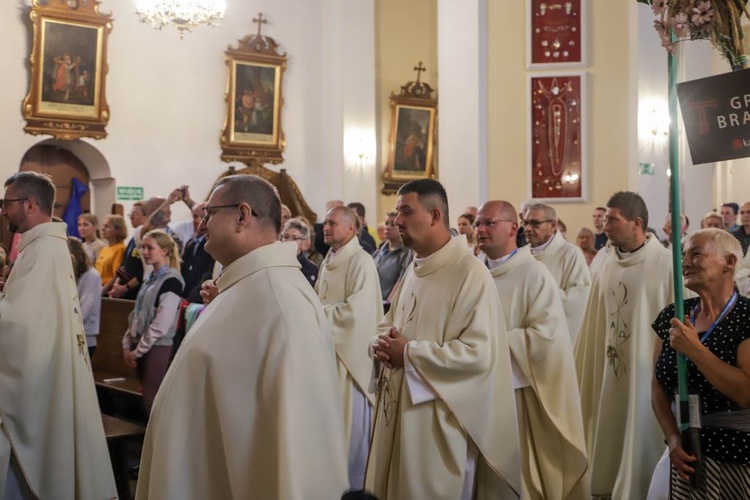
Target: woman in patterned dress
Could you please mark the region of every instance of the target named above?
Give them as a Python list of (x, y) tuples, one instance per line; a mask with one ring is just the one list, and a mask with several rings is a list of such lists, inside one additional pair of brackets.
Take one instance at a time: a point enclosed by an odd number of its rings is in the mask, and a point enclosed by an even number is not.
[[(726, 231), (711, 228), (701, 230), (687, 236), (683, 250), (683, 274), (685, 286), (696, 293), (699, 297), (684, 300), (686, 317), (681, 321), (674, 317), (674, 305), (670, 305), (661, 312), (652, 325), (658, 337), (655, 352), (656, 363), (652, 388), (652, 405), (668, 444), (671, 463), (670, 499), (701, 499), (750, 498), (750, 381), (750, 309), (750, 299), (739, 294), (734, 285), (734, 271), (743, 255), (738, 241)], [(694, 402), (699, 400), (700, 426), (697, 430), (699, 448), (686, 451), (672, 410), (677, 390), (676, 352), (687, 356), (689, 394)]]

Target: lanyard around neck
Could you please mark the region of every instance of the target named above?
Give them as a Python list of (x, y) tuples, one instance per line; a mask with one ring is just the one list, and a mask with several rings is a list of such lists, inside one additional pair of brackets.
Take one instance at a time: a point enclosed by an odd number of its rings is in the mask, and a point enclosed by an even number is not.
[[(701, 343), (705, 343), (706, 339), (711, 335), (718, 324), (725, 319), (738, 300), (738, 292), (735, 290), (717, 318), (709, 328), (705, 332), (701, 339)], [(698, 310), (700, 305), (696, 305), (691, 312), (691, 322), (694, 326)]]

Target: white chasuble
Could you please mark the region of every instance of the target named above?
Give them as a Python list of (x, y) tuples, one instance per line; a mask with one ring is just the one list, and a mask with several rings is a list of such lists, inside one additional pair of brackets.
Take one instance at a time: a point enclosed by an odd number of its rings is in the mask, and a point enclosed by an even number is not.
[(646, 498), (652, 472), (664, 448), (662, 433), (651, 408), (651, 381), (654, 367), (653, 354), (655, 340), (651, 324), (661, 310), (674, 301), (671, 254), (654, 236), (649, 235), (643, 247), (632, 253), (622, 253), (608, 242), (596, 259), (602, 259), (594, 275), (591, 293), (574, 353), (581, 397), (586, 440), (591, 467), (592, 495), (610, 495), (614, 498), (630, 499)]
[(511, 355), (528, 386), (516, 389), (516, 401), (518, 406), (523, 480), (523, 498), (528, 500), (583, 499), (589, 497), (589, 479), (586, 472), (588, 467), (579, 396), (572, 349), (557, 284), (545, 266), (535, 260), (527, 246), (519, 249), (513, 257), (491, 270), (503, 309)]
[(76, 284), (67, 244), (66, 224), (51, 222), (41, 224), (22, 234), (18, 257), (0, 296), (0, 459), (0, 492), (4, 492), (11, 448), (26, 484), (38, 498), (98, 500), (116, 498), (116, 490), (89, 360)]
[(436, 398), (413, 402), (402, 368), (388, 369), (374, 361), (378, 396), (374, 417), (372, 447), (368, 463), (365, 487), (383, 500), (416, 499), (456, 500), (462, 497), (467, 460), (472, 442), (478, 451), (474, 489), (474, 499), (515, 499), (520, 491), (520, 455), (508, 342), (497, 292), (485, 266), (470, 253), (463, 238), (456, 236), (419, 266), (411, 264), (379, 329), (385, 333), (393, 325), (410, 341), (405, 351), (410, 365), (434, 394)]
[[(372, 257), (360, 247), (358, 238), (354, 237), (334, 254), (330, 250), (320, 267), (320, 272), (315, 288), (331, 327), (337, 359), (339, 386), (341, 392), (347, 445), (363, 440), (369, 443), (370, 429), (359, 428), (365, 435), (352, 435), (354, 413), (352, 407), (357, 401), (356, 391), (366, 396), (370, 405), (374, 404), (374, 396), (367, 391), (371, 373), (371, 362), (366, 351), (383, 315), (382, 299), (377, 270)], [(359, 469), (357, 457), (352, 455), (352, 466), (359, 470), (355, 473), (361, 483), (367, 451), (365, 446), (363, 458)], [(352, 488), (361, 488), (361, 484), (355, 483)]]
[(348, 488), (345, 445), (340, 398), (336, 385), (335, 355), (329, 328), (319, 300), (299, 270), (295, 243), (276, 243), (255, 249), (227, 266), (217, 282), (220, 293), (206, 308), (187, 334), (156, 396), (145, 438), (136, 498), (142, 499), (338, 499)]
[(561, 233), (557, 230), (545, 249), (541, 252), (534, 254), (534, 257), (548, 268), (557, 284), (561, 295), (563, 308), (566, 316), (571, 345), (574, 345), (579, 332), (585, 308), (591, 288), (591, 273), (580, 248), (564, 239)]

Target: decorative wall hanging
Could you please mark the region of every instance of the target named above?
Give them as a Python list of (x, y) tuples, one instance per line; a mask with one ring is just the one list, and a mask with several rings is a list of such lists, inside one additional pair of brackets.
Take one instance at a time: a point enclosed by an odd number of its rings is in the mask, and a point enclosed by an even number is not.
[(531, 161), (530, 185), (532, 198), (553, 201), (585, 201), (586, 185), (586, 150), (583, 141), (585, 137), (585, 74), (581, 72), (565, 74), (530, 74), (528, 91), (530, 98), (531, 125), (529, 157)]
[(30, 60), (31, 77), (29, 90), (23, 104), (23, 115), (27, 123), (23, 130), (32, 134), (48, 134), (62, 140), (71, 140), (83, 137), (101, 139), (107, 136), (105, 128), (109, 119), (109, 110), (105, 93), (105, 78), (108, 71), (107, 58), (107, 40), (112, 28), (111, 13), (99, 13), (99, 0), (51, 0), (45, 4), (39, 0), (33, 0), (30, 15), (33, 28), (33, 45)]
[(527, 67), (542, 67), (550, 65), (559, 66), (585, 66), (585, 16), (586, 0), (527, 0)]
[(432, 97), (433, 90), (429, 84), (420, 81), (422, 72), (426, 70), (421, 61), (414, 69), (417, 73), (417, 80), (408, 82), (402, 86), (399, 94), (391, 93), (390, 103), (391, 111), (391, 123), (389, 141), (389, 161), (383, 176), (384, 185), (381, 191), (385, 194), (394, 194), (402, 184), (414, 179), (437, 177), (433, 164), (433, 157), (436, 137), (435, 133), (437, 106), (437, 99)]
[(237, 48), (228, 47), (225, 53), (228, 75), (226, 95), (226, 111), (224, 129), (220, 139), (222, 151), (221, 159), (225, 161), (239, 161), (249, 165), (276, 164), (282, 162), (285, 145), (285, 139), (282, 127), (283, 89), (283, 76), (287, 63), (287, 53), (278, 54), (279, 45), (270, 37), (261, 35), (262, 25), (268, 22), (260, 12), (252, 22), (258, 24), (257, 33), (249, 35), (240, 40)]

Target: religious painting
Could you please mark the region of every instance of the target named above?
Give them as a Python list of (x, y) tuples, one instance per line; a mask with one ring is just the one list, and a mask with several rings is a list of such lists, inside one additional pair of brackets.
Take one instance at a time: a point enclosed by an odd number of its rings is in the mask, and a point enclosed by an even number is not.
[(585, 74), (581, 72), (576, 73), (547, 75), (543, 74), (533, 74), (529, 76), (528, 94), (530, 99), (530, 111), (531, 125), (529, 145), (531, 198), (553, 201), (585, 201), (587, 176), (586, 171), (585, 126)]
[(431, 108), (400, 105), (396, 105), (396, 122), (395, 143), (392, 150), (393, 160), (393, 172), (397, 175), (425, 177), (428, 165), (428, 151), (433, 131), (435, 110)]
[(586, 0), (526, 0), (527, 12), (527, 64), (529, 68), (551, 66), (585, 66), (585, 56)]
[(107, 72), (106, 53), (108, 35), (112, 27), (109, 15), (101, 15), (98, 10), (98, 2), (94, 0), (70, 1), (52, 1), (44, 4), (34, 0), (30, 16), (33, 24), (34, 38), (31, 60), (31, 85), (23, 107), (24, 116), (27, 121), (26, 131), (33, 134), (50, 134), (59, 139), (70, 140), (82, 137), (102, 138), (106, 136), (105, 127), (109, 119), (109, 110), (105, 97), (105, 77)]
[(241, 39), (237, 48), (229, 47), (225, 53), (228, 75), (225, 123), (221, 139), (222, 161), (240, 161), (249, 165), (253, 164), (280, 163), (283, 159), (285, 140), (282, 128), (283, 84), (283, 74), (286, 68), (287, 56), (277, 52), (278, 46), (272, 38), (261, 35), (261, 26), (267, 22), (260, 13), (258, 18), (252, 21), (258, 23), (258, 32)]
[(428, 84), (420, 81), (420, 76), (424, 68), (421, 63), (413, 69), (418, 73), (416, 81), (412, 81), (402, 86), (399, 95), (391, 93), (391, 120), (388, 164), (383, 175), (384, 186), (382, 190), (383, 194), (393, 194), (404, 183), (414, 179), (429, 178), (436, 178), (433, 158), (435, 145), (436, 131), (437, 100), (431, 97), (433, 90)]

